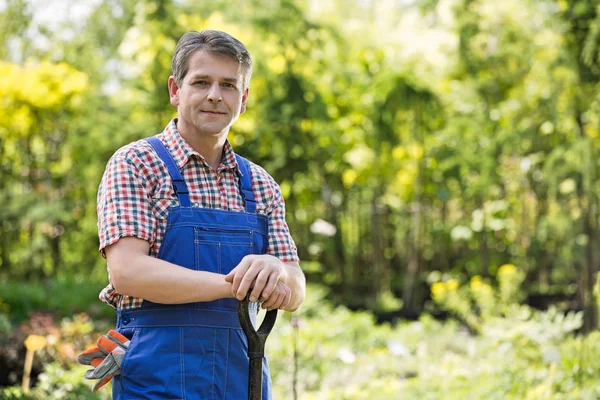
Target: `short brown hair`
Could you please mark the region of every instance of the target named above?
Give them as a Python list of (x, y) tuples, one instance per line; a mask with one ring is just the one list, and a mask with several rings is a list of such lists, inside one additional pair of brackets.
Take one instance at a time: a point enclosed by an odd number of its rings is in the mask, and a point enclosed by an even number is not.
[(238, 62), (242, 68), (242, 72), (244, 88), (248, 88), (252, 70), (252, 62), (250, 54), (244, 44), (232, 36), (222, 31), (210, 30), (204, 30), (200, 32), (196, 31), (190, 31), (184, 34), (178, 41), (172, 60), (172, 73), (178, 86), (180, 86), (189, 69), (189, 60), (194, 53), (201, 50), (206, 51), (210, 54), (226, 56)]

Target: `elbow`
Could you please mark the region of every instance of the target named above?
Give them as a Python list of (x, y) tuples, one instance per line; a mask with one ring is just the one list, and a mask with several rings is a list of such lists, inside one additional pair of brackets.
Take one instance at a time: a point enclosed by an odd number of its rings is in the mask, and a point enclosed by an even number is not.
[(110, 280), (117, 293), (123, 295), (136, 296), (136, 288), (135, 283), (139, 281), (140, 275), (136, 267), (137, 263), (135, 257), (130, 257), (129, 259), (122, 257), (116, 257), (108, 261), (108, 268), (110, 276)]
[(144, 258), (148, 251), (148, 243), (136, 238), (125, 237), (105, 249), (108, 269), (111, 283), (117, 292), (122, 295), (136, 296), (136, 283), (140, 278), (140, 266), (144, 264)]
[(130, 289), (129, 287), (129, 283), (131, 280), (128, 271), (131, 270), (119, 262), (111, 262), (107, 264), (110, 276), (110, 281), (116, 292), (123, 295), (127, 295)]

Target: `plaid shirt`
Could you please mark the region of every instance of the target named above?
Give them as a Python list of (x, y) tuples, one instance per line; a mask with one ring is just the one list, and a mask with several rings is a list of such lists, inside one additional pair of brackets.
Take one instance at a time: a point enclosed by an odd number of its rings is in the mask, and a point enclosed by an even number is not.
[[(178, 205), (167, 168), (146, 140), (141, 140), (120, 148), (109, 160), (98, 191), (97, 205), (100, 251), (104, 258), (104, 248), (116, 242), (122, 237), (133, 236), (150, 242), (150, 255), (157, 256), (165, 231), (169, 207)], [(238, 167), (232, 147), (226, 141), (221, 162), (215, 172), (206, 162), (203, 156), (191, 148), (178, 132), (174, 118), (158, 136), (172, 155), (188, 186), (192, 206), (240, 212), (245, 211), (243, 199), (239, 190)], [(298, 261), (297, 250), (285, 220), (285, 204), (278, 185), (264, 169), (256, 164), (250, 163), (252, 182), (258, 213), (269, 216), (269, 240), (268, 253), (275, 256), (284, 262)], [(144, 299), (118, 294), (110, 283), (101, 292), (99, 296), (102, 301), (119, 310), (140, 307)]]

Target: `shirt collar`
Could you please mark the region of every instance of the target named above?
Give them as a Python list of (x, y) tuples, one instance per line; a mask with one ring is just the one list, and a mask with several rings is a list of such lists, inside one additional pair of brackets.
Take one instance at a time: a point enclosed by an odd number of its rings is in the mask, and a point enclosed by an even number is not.
[[(207, 164), (203, 156), (192, 148), (189, 144), (181, 135), (177, 128), (177, 118), (173, 118), (163, 131), (163, 142), (167, 149), (173, 157), (178, 168), (181, 169), (186, 165), (192, 156), (196, 156), (201, 162)], [(218, 172), (229, 169), (236, 170), (240, 173), (238, 164), (232, 147), (228, 140), (226, 140), (223, 149), (221, 162), (218, 168)]]

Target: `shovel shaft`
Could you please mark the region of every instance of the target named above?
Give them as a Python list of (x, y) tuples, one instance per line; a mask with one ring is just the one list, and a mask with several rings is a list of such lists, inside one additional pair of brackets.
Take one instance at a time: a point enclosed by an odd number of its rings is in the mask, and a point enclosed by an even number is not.
[(248, 390), (249, 388), (248, 400), (262, 400), (262, 365), (264, 354), (264, 349), (266, 340), (275, 323), (277, 316), (277, 310), (273, 310), (267, 311), (260, 326), (257, 331), (252, 323), (248, 306), (249, 302), (249, 293), (245, 299), (238, 303), (238, 315), (241, 326), (248, 340), (249, 373)]
[(262, 396), (262, 359), (256, 358), (250, 358), (249, 373), (249, 383), (248, 387), (249, 391), (249, 400), (261, 400)]

